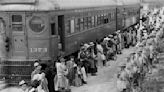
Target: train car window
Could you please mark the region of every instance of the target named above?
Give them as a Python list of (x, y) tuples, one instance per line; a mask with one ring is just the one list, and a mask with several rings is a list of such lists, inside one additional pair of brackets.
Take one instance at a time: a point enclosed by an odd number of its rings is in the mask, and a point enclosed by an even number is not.
[(39, 33), (37, 32), (42, 32), (45, 27), (45, 24), (41, 17), (37, 16), (35, 16), (30, 20), (29, 25), (32, 30), (33, 31)]
[(95, 17), (93, 15), (91, 18), (92, 24), (91, 22), (93, 28), (95, 25)]
[(108, 18), (109, 23), (111, 20), (111, 13), (109, 13), (108, 16), (109, 20)]
[(12, 31), (23, 31), (22, 17), (22, 15), (12, 15), (11, 18), (12, 16), (11, 20), (12, 18)]
[(84, 30), (84, 19), (82, 18), (80, 18), (80, 31)]
[(132, 9), (130, 12), (130, 16), (134, 15), (133, 14)]
[(56, 35), (56, 30), (55, 23), (51, 23), (51, 35)]
[(97, 25), (100, 25), (101, 23), (101, 15), (98, 15), (97, 18)]
[(108, 23), (108, 15), (106, 14), (104, 14), (104, 24)]
[(22, 22), (22, 15), (12, 15), (12, 22)]
[(122, 9), (117, 9), (117, 11), (118, 15), (121, 11), (120, 10)]
[(112, 12), (112, 19), (115, 19), (115, 12)]
[(102, 13), (101, 17), (100, 24), (104, 24), (104, 15)]
[(12, 31), (23, 31), (23, 27), (22, 24), (12, 24)]
[(84, 29), (87, 29), (88, 27), (88, 18), (86, 16), (84, 19)]
[(112, 21), (113, 17), (113, 13), (111, 11), (111, 17), (110, 17)]
[(98, 20), (96, 15), (95, 17), (95, 27), (96, 27), (98, 23), (97, 20)]
[(106, 24), (106, 14), (104, 14), (103, 24)]
[(67, 32), (68, 34), (71, 33), (70, 30), (70, 20), (66, 20), (65, 25), (66, 34)]
[(70, 24), (71, 28), (70, 26), (71, 29), (70, 32), (73, 33), (75, 32), (75, 23), (73, 19), (70, 21), (71, 26)]
[(137, 14), (139, 14), (140, 10), (139, 11), (138, 9)]
[(92, 26), (92, 21), (91, 17), (88, 17), (88, 28), (91, 28)]
[(76, 32), (80, 31), (80, 19), (78, 18), (79, 19), (75, 19), (75, 28)]

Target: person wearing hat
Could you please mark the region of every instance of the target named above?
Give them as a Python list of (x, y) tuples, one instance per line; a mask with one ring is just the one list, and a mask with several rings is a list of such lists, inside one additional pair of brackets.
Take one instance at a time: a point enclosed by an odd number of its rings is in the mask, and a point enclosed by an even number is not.
[(101, 67), (103, 66), (103, 60), (104, 60), (103, 56), (106, 56), (104, 54), (104, 50), (100, 42), (98, 42), (96, 46), (97, 52), (97, 58), (96, 58), (98, 66)]
[(141, 36), (142, 38), (141, 34), (142, 30), (140, 29), (138, 29), (137, 32), (137, 42), (141, 41)]
[(19, 87), (20, 85), (21, 92), (29, 92), (29, 87), (25, 81), (23, 80), (19, 82)]
[(90, 42), (89, 44), (90, 46), (94, 46), (95, 45), (94, 42)]
[(129, 89), (127, 89), (129, 84), (129, 80), (128, 82), (129, 77), (127, 72), (126, 72), (124, 68), (121, 72), (120, 70), (120, 73), (117, 79), (117, 90), (120, 92), (125, 92)]
[(131, 31), (133, 30), (129, 29), (128, 28), (127, 39), (127, 47), (129, 48), (131, 44), (132, 40), (132, 36)]
[(132, 39), (132, 45), (135, 46), (137, 41), (137, 39), (136, 35), (137, 35), (135, 30), (133, 30), (132, 33), (132, 37), (133, 41)]
[(57, 74), (54, 79), (55, 89), (54, 87), (55, 91), (57, 91), (68, 90), (69, 88), (69, 83), (67, 78), (66, 77), (67, 73), (68, 75), (68, 71), (65, 64), (65, 60), (66, 59), (62, 58), (58, 61), (60, 62), (56, 62)]
[(41, 68), (42, 68), (40, 64), (38, 64), (40, 63), (36, 61), (34, 64), (34, 70), (31, 74), (31, 79), (32, 81), (35, 74), (39, 74), (41, 72)]
[(122, 35), (120, 30), (118, 30), (117, 33), (117, 46), (118, 54), (119, 54), (123, 53), (121, 52), (122, 48)]
[(78, 53), (78, 59), (85, 59), (86, 58), (86, 54), (85, 53), (86, 49), (83, 45), (80, 49), (80, 51)]
[(110, 34), (110, 35), (107, 36), (110, 38), (112, 38), (114, 36)]
[(73, 85), (73, 82), (75, 74), (74, 72), (75, 70), (74, 71), (75, 65), (75, 63), (74, 56), (70, 56), (70, 59), (66, 62), (66, 66), (68, 70), (68, 74), (67, 78), (69, 79), (69, 84), (72, 85)]

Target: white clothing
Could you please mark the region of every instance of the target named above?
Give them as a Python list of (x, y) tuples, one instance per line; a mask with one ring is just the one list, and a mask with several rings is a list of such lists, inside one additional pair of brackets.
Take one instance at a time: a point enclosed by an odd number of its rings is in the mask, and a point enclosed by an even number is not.
[(88, 81), (87, 80), (86, 72), (84, 66), (83, 68), (82, 66), (81, 71), (83, 78), (84, 81)]
[(103, 53), (103, 49), (102, 45), (98, 44), (97, 43), (97, 47), (96, 45), (98, 52), (99, 50), (102, 54)]

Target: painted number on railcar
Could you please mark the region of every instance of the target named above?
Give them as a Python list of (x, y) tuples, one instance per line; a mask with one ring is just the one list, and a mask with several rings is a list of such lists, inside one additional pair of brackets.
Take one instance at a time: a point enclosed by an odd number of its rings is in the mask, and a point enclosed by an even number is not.
[(33, 53), (39, 52), (40, 53), (44, 53), (48, 52), (47, 48), (30, 48), (30, 52)]

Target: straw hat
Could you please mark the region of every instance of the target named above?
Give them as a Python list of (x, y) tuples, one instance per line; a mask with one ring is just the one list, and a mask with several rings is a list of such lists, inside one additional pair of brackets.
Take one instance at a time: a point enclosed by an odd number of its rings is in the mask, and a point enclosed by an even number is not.
[(90, 46), (94, 46), (94, 43), (92, 42), (89, 43)]
[(118, 30), (117, 31), (116, 33), (120, 33), (122, 31)]
[(111, 39), (107, 37), (103, 39), (105, 40), (106, 41), (110, 40)]
[(61, 57), (60, 62), (65, 62), (65, 60), (66, 59), (62, 58)]
[(84, 46), (86, 49), (90, 47), (90, 44), (89, 46), (86, 42), (84, 45)]
[(40, 65), (38, 64), (40, 63), (36, 62), (34, 63), (34, 67), (36, 67)]
[(113, 37), (113, 35), (108, 35), (108, 37)]
[(19, 82), (19, 86), (21, 86), (27, 83), (23, 80)]

